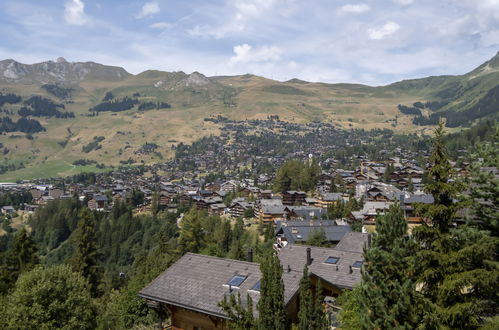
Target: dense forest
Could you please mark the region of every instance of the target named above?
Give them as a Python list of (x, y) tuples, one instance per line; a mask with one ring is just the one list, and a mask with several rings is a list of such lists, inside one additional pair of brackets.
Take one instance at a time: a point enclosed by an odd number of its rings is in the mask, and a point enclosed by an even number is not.
[[(108, 95), (105, 96), (106, 100), (92, 107), (89, 111), (94, 112), (100, 112), (109, 111), (116, 112), (125, 111), (131, 109), (136, 105), (140, 103), (138, 99), (134, 98), (130, 98), (126, 96), (121, 99), (107, 99)], [(112, 98), (112, 93), (111, 96)]]
[(14, 122), (11, 118), (7, 117), (2, 117), (0, 120), (0, 133), (7, 132), (15, 132), (32, 133), (36, 133), (47, 130), (40, 124), (39, 120), (29, 119), (23, 117)]
[(18, 110), (18, 114), (24, 117), (28, 116), (45, 117), (68, 118), (74, 118), (74, 112), (63, 112), (58, 110), (58, 108), (65, 108), (64, 104), (55, 104), (52, 100), (38, 96), (33, 96), (23, 102), (25, 106)]

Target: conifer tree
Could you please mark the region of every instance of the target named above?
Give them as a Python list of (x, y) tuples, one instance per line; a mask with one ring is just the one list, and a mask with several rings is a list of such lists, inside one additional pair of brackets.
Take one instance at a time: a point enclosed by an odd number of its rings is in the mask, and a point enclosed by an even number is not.
[(180, 230), (179, 241), (178, 246), (180, 254), (184, 254), (188, 252), (198, 253), (202, 248), (203, 244), (203, 228), (201, 222), (201, 212), (194, 207), (190, 211), (186, 213), (182, 219), (180, 226)]
[(93, 297), (98, 295), (98, 287), (100, 280), (100, 269), (98, 265), (98, 255), (96, 246), (95, 221), (93, 216), (88, 208), (83, 208), (80, 213), (80, 218), (78, 222), (77, 228), (74, 233), (73, 240), (74, 252), (70, 263), (74, 271), (80, 273), (88, 282), (90, 291)]
[(481, 143), (478, 147), (477, 154), (473, 155), (474, 162), (471, 167), (472, 180), (471, 189), (471, 195), (475, 202), (473, 205), (474, 217), (475, 222), (479, 227), (490, 231), (493, 236), (499, 237), (499, 178), (495, 172), (499, 163), (499, 125), (496, 124), (492, 141)]
[(324, 299), (322, 286), (320, 278), (318, 279), (316, 288), (315, 289), (315, 294), (313, 308), (312, 313), (313, 317), (312, 322), (312, 329), (317, 330), (324, 330), (329, 329), (328, 320), (326, 314), (324, 310), (323, 303)]
[(465, 225), (451, 230), (451, 225), (458, 209), (462, 208), (464, 204), (456, 201), (464, 186), (453, 179), (453, 171), (448, 159), (444, 143), (443, 123), (435, 131), (432, 154), (430, 158), (429, 182), (425, 187), (426, 192), (432, 194), (435, 200), (433, 204), (418, 205), (417, 211), (428, 223), (414, 229), (413, 234), (419, 250), (416, 255), (414, 263), (416, 273), (424, 300), (420, 307), (426, 311), (420, 323), (426, 328), (477, 328), (481, 322), (482, 317), (497, 306), (497, 291), (499, 274), (489, 261), (494, 259), (498, 243), (487, 233)]
[(361, 314), (362, 329), (410, 329), (416, 327), (417, 323), (416, 310), (414, 306), (415, 300), (415, 284), (412, 278), (412, 270), (411, 261), (414, 250), (413, 242), (406, 239), (407, 223), (399, 206), (395, 203), (384, 216), (378, 217), (376, 224), (376, 231), (373, 235), (372, 246), (364, 250), (364, 262), (362, 270), (362, 283), (360, 289), (360, 301), (364, 310)]
[(231, 294), (229, 300), (225, 295), (219, 305), (222, 309), (227, 315), (230, 319), (229, 323), (230, 329), (239, 330), (248, 330), (257, 329), (257, 322), (254, 317), (253, 312), (253, 302), (251, 297), (248, 293), (246, 300), (246, 302), (244, 305), (241, 299), (240, 293), (238, 291), (237, 297), (233, 294)]
[(272, 250), (268, 252), (260, 265), (260, 269), (262, 274), (261, 285), (260, 298), (257, 305), (259, 316), (258, 329), (265, 330), (282, 330), (286, 329), (286, 315), (284, 303), (284, 286), (282, 278), (283, 270), (276, 252)]
[(311, 289), (310, 282), (307, 265), (306, 264), (303, 271), (303, 275), (300, 281), (299, 288), (299, 310), (298, 314), (299, 324), (298, 326), (300, 330), (311, 330), (311, 322), (313, 306), (313, 298), (311, 293)]
[(5, 258), (5, 264), (0, 266), (0, 292), (5, 292), (9, 290), (16, 281), (20, 274), (30, 270), (39, 263), (37, 252), (37, 247), (35, 243), (28, 234), (25, 228), (22, 228), (16, 235), (11, 248), (7, 252)]

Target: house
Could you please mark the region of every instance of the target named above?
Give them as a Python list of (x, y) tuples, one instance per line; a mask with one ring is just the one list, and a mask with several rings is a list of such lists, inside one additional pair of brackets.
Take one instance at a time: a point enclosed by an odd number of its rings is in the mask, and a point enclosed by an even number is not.
[(91, 198), (88, 202), (88, 208), (91, 210), (103, 211), (107, 206), (108, 204), (108, 200), (107, 196), (98, 194), (95, 194), (92, 199)]
[(311, 206), (286, 206), (284, 210), (285, 212), (285, 216), (287, 220), (307, 220), (305, 221), (322, 219), (326, 214), (326, 210), (317, 207)]
[(236, 192), (237, 190), (238, 185), (235, 181), (231, 180), (226, 182), (225, 182), (220, 185), (220, 190), (226, 192)]
[(339, 193), (322, 193), (324, 194), (320, 194), (316, 200), (316, 202), (315, 206), (323, 208), (328, 208), (328, 207), (341, 202), (343, 201), (343, 194)]
[[(226, 296), (239, 293), (244, 301), (250, 294), (257, 315), (256, 307), (260, 294), (260, 284), (261, 276), (260, 267), (258, 263), (187, 253), (148, 285), (139, 292), (139, 296), (145, 299), (150, 304), (155, 304), (160, 308), (170, 313), (172, 329), (229, 329), (226, 323), (228, 317), (218, 305)], [(288, 312), (288, 316), (293, 317), (297, 314), (298, 305), (297, 298), (301, 272), (288, 272), (283, 274), (284, 292), (285, 299), (284, 303)]]
[(230, 213), (232, 217), (236, 218), (241, 217), (243, 217), (247, 209), (248, 210), (252, 210), (254, 207), (254, 203), (241, 199), (237, 199), (232, 202), (232, 204), (229, 209), (230, 209)]
[(356, 220), (361, 221), (365, 225), (375, 225), (376, 217), (379, 215), (383, 215), (389, 208), (394, 202), (375, 202), (369, 201), (364, 204), (363, 209), (359, 211), (355, 211), (351, 212), (350, 217), (351, 220)]
[(284, 247), (288, 244), (306, 244), (311, 233), (318, 230), (323, 230), (327, 241), (332, 244), (336, 244), (343, 238), (346, 233), (351, 232), (350, 226), (346, 225), (339, 225), (333, 220), (315, 220), (310, 221), (276, 221), (276, 248), (280, 249)]
[[(187, 253), (139, 292), (138, 296), (144, 298), (149, 306), (166, 311), (171, 315), (172, 329), (228, 329), (227, 323), (228, 317), (217, 304), (226, 297), (239, 294), (244, 305), (247, 295), (253, 299), (254, 315), (258, 316), (257, 305), (260, 298), (260, 282), (262, 277), (259, 264), (252, 262), (252, 252), (249, 252), (247, 261), (242, 261), (203, 255)], [(284, 286), (284, 305), (289, 319), (293, 322), (298, 322), (298, 307), (299, 283), (303, 273), (304, 265), (308, 266), (312, 287), (316, 286), (319, 279), (326, 296), (338, 297), (344, 289), (351, 289), (361, 281), (360, 269), (363, 262), (362, 248), (369, 244), (369, 235), (358, 233), (347, 233), (335, 248), (322, 248), (289, 244), (280, 250), (278, 255), (283, 269), (282, 279)]]
[(282, 195), (282, 204), (285, 205), (300, 205), (305, 202), (306, 194), (305, 192), (301, 191), (285, 191)]
[(15, 211), (14, 207), (12, 206), (3, 206), (1, 209), (2, 214), (7, 215), (9, 214), (13, 214)]

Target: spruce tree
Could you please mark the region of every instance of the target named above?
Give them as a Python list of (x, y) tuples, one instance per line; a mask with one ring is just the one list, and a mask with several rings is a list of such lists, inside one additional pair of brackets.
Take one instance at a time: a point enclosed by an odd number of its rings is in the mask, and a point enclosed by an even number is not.
[(230, 319), (229, 323), (230, 329), (239, 330), (248, 330), (257, 329), (257, 322), (254, 317), (253, 312), (253, 302), (251, 297), (248, 293), (245, 304), (241, 299), (240, 293), (238, 291), (237, 297), (233, 294), (230, 295), (229, 300), (225, 295), (222, 301), (218, 304), (227, 315)]
[(327, 316), (324, 310), (323, 302), (324, 298), (322, 286), (320, 278), (317, 283), (315, 290), (315, 294), (312, 313), (312, 325), (311, 329), (318, 330), (324, 330), (329, 329), (329, 326)]
[(414, 251), (412, 242), (406, 239), (407, 223), (399, 206), (394, 204), (384, 216), (378, 217), (376, 224), (376, 231), (373, 235), (372, 246), (364, 250), (364, 256), (365, 260), (362, 269), (362, 283), (360, 289), (360, 301), (364, 310), (361, 314), (362, 329), (413, 329), (417, 324), (416, 310), (414, 306), (415, 300), (415, 284), (411, 276), (412, 274), (411, 258)]
[(282, 278), (283, 270), (276, 252), (272, 250), (267, 253), (260, 265), (260, 269), (262, 274), (261, 285), (260, 298), (257, 305), (259, 316), (258, 329), (265, 330), (282, 330), (286, 329), (286, 313), (284, 303), (284, 286)]
[(499, 165), (499, 125), (496, 124), (492, 141), (481, 143), (477, 149), (477, 153), (472, 156), (476, 160), (471, 166), (471, 175), (472, 179), (471, 186), (471, 195), (474, 200), (473, 208), (475, 224), (480, 228), (491, 231), (492, 236), (499, 237), (499, 178), (496, 173)]
[(303, 275), (300, 281), (299, 288), (299, 310), (298, 315), (299, 323), (298, 328), (301, 330), (311, 330), (311, 322), (313, 306), (313, 298), (311, 293), (311, 289), (308, 268), (306, 264), (303, 271)]
[(70, 263), (74, 271), (80, 273), (88, 282), (90, 291), (93, 297), (98, 296), (98, 287), (100, 280), (100, 269), (98, 265), (98, 255), (96, 246), (95, 223), (95, 219), (88, 208), (83, 208), (80, 213), (80, 218), (76, 229), (73, 235), (73, 248), (74, 246), (73, 256), (70, 261)]
[(39, 262), (37, 251), (37, 247), (35, 243), (27, 232), (25, 228), (22, 228), (16, 235), (13, 243), (11, 247), (7, 252), (5, 256), (5, 263), (0, 266), (0, 293), (8, 291), (13, 285), (21, 274), (34, 268)]
[(457, 211), (465, 205), (457, 200), (463, 188), (462, 184), (453, 180), (453, 171), (448, 159), (444, 142), (443, 124), (441, 123), (435, 131), (435, 136), (428, 175), (429, 182), (425, 187), (426, 192), (432, 194), (435, 200), (433, 204), (419, 205), (416, 209), (426, 222), (413, 230), (413, 236), (419, 247), (414, 262), (416, 274), (424, 301), (419, 307), (426, 312), (421, 321), (424, 328), (458, 328), (473, 329), (479, 326), (483, 317), (497, 306), (498, 271), (489, 262), (494, 259), (498, 243), (487, 233), (465, 225), (452, 229), (451, 225), (455, 218)]
[(201, 223), (201, 219), (202, 215), (200, 210), (199, 212), (194, 206), (190, 211), (186, 213), (182, 219), (180, 226), (180, 233), (178, 241), (178, 245), (179, 253), (182, 255), (187, 252), (198, 253), (202, 249), (203, 245), (203, 228)]

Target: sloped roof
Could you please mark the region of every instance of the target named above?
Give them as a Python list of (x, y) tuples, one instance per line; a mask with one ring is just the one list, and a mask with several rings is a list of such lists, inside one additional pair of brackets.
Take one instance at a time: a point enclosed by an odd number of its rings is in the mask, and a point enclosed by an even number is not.
[[(228, 283), (234, 275), (247, 276), (239, 287), (232, 287), (232, 293), (237, 294), (238, 291), (244, 299), (248, 293), (252, 298), (255, 307), (259, 299), (259, 293), (250, 289), (261, 279), (259, 264), (223, 258), (187, 253), (180, 259), (138, 293), (141, 297), (209, 314), (223, 318), (227, 318), (223, 311), (218, 307), (218, 303), (223, 300), (224, 295), (230, 294)], [(285, 290), (285, 305), (289, 302), (298, 290), (302, 272), (284, 272), (283, 279)]]

